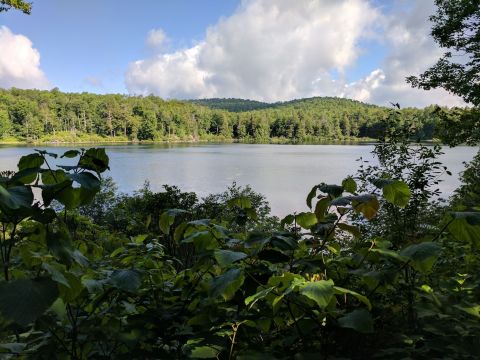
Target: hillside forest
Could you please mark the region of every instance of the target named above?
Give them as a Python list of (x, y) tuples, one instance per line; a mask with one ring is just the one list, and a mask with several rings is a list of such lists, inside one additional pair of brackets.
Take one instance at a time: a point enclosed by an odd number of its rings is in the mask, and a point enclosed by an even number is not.
[[(336, 140), (378, 139), (385, 129), (384, 121), (392, 107), (380, 107), (342, 98), (311, 98), (271, 104), (235, 99), (214, 99), (189, 101), (166, 100), (153, 96), (142, 97), (119, 95), (101, 95), (86, 93), (63, 93), (55, 89), (48, 91), (11, 89), (0, 91), (0, 142), (83, 142), (136, 141), (215, 141), (311, 143)], [(458, 117), (470, 109), (448, 109), (431, 106), (423, 109), (407, 108), (400, 110), (398, 121), (411, 123), (416, 129), (413, 136), (419, 140), (430, 140), (436, 137), (435, 131), (443, 126), (446, 117)]]

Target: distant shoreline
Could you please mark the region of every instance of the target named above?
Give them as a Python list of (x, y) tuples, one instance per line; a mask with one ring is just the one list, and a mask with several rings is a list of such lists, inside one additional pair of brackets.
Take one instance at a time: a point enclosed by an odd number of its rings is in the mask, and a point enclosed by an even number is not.
[(164, 140), (121, 140), (107, 139), (104, 141), (91, 140), (69, 141), (37, 141), (13, 140), (4, 141), (0, 140), (0, 145), (4, 146), (13, 145), (42, 145), (53, 146), (76, 145), (127, 145), (170, 144), (204, 144), (209, 143), (226, 144), (230, 143), (249, 144), (303, 145), (317, 145), (340, 144), (356, 144), (375, 143), (379, 140), (370, 138), (346, 139), (320, 139), (317, 141), (306, 141), (302, 142), (298, 141), (291, 141), (287, 139), (281, 139), (275, 138), (268, 142), (258, 141), (249, 141), (233, 139), (212, 138), (214, 139), (204, 139), (190, 140), (186, 139)]

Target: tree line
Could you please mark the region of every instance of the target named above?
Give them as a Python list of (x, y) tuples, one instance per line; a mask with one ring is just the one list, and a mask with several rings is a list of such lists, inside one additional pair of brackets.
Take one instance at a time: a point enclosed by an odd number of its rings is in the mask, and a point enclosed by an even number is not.
[[(56, 89), (49, 91), (13, 89), (0, 91), (0, 139), (4, 141), (8, 139), (24, 141), (66, 141), (90, 137), (96, 141), (109, 141), (114, 139), (128, 141), (170, 141), (229, 140), (247, 142), (284, 142), (303, 143), (327, 140), (348, 140), (362, 138), (379, 138), (385, 130), (384, 120), (390, 112), (391, 108), (365, 104), (352, 100), (328, 97), (319, 97), (272, 104), (235, 99), (215, 99), (191, 101), (165, 100), (155, 96), (140, 97), (116, 94), (102, 95), (87, 93), (64, 93)], [(420, 140), (433, 139), (439, 119), (437, 106), (430, 106), (423, 109), (407, 108), (399, 110), (399, 123), (413, 122), (417, 128), (416, 137)]]

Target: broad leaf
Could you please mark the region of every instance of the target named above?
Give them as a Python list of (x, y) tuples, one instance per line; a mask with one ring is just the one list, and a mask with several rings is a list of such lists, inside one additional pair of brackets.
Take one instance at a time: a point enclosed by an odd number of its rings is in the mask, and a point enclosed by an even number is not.
[(366, 305), (370, 311), (372, 307), (371, 303), (367, 297), (356, 292), (352, 290), (347, 289), (340, 287), (334, 286), (335, 294), (339, 295), (340, 294), (348, 294), (353, 296)]
[(275, 287), (270, 287), (260, 291), (255, 294), (250, 296), (245, 299), (245, 305), (252, 307), (257, 301), (262, 299), (266, 297), (271, 291), (275, 289)]
[(49, 308), (59, 295), (57, 283), (47, 278), (41, 278), (33, 280), (18, 280), (10, 282), (6, 282), (0, 283), (0, 312), (7, 318), (12, 320), (21, 325), (25, 326), (33, 322)]
[(423, 272), (428, 272), (432, 267), (434, 262), (437, 258), (441, 250), (441, 248), (438, 244), (430, 242), (425, 242), (417, 244), (411, 245), (405, 248), (400, 251), (399, 255), (408, 259), (411, 261), (411, 265), (418, 271)]
[(243, 272), (239, 269), (234, 268), (229, 270), (220, 276), (216, 277), (211, 280), (210, 296), (216, 298), (221, 296), (225, 301), (230, 300), (234, 295), (237, 290), (241, 287), (244, 281), (244, 277)]
[(321, 280), (307, 283), (306, 285), (301, 288), (300, 293), (301, 294), (314, 301), (315, 301), (320, 308), (326, 308), (332, 299), (334, 295), (334, 284), (332, 280)]
[(20, 171), (25, 169), (32, 168), (39, 168), (43, 165), (44, 161), (43, 157), (39, 154), (28, 154), (30, 155), (22, 156), (18, 164), (18, 168)]
[(94, 175), (92, 173), (86, 172), (81, 172), (83, 173), (79, 173), (69, 174), (68, 177), (78, 183), (83, 187), (90, 190), (99, 190), (100, 188), (101, 183), (99, 179)]
[(402, 181), (395, 180), (390, 182), (383, 187), (383, 195), (386, 200), (394, 205), (404, 208), (409, 202), (411, 196), (411, 192), (407, 184)]
[(338, 226), (338, 228), (349, 233), (357, 239), (361, 237), (361, 233), (358, 227), (344, 223), (340, 223), (336, 226)]
[(237, 261), (247, 257), (247, 254), (246, 254), (242, 252), (238, 252), (227, 250), (215, 250), (214, 255), (215, 258), (219, 265), (223, 267), (227, 266)]
[(473, 244), (478, 247), (480, 247), (480, 212), (454, 212), (450, 214), (452, 218), (448, 226), (448, 230), (451, 235), (456, 239), (460, 241), (465, 241)]
[(317, 223), (317, 218), (315, 214), (310, 212), (303, 212), (296, 215), (296, 220), (297, 224), (303, 228), (308, 229)]
[(352, 194), (356, 192), (357, 188), (357, 185), (355, 181), (352, 177), (348, 177), (342, 181), (342, 186), (346, 192), (352, 193)]
[(109, 159), (105, 152), (105, 148), (90, 148), (82, 155), (79, 161), (78, 166), (84, 168), (82, 169), (90, 170), (94, 171), (98, 173), (101, 173), (109, 169)]
[(371, 315), (367, 310), (363, 309), (359, 309), (353, 311), (342, 317), (338, 319), (338, 323), (341, 327), (346, 328), (350, 328), (359, 332), (364, 333), (373, 333), (373, 321)]
[(26, 186), (16, 186), (9, 188), (5, 188), (0, 184), (0, 206), (2, 206), (11, 209), (28, 208), (32, 205), (33, 201), (33, 194), (31, 188)]
[(115, 287), (122, 290), (129, 292), (134, 292), (140, 287), (141, 283), (141, 277), (139, 272), (135, 270), (128, 269), (126, 270), (114, 270), (109, 278), (109, 282)]
[(371, 220), (377, 213), (379, 209), (380, 205), (377, 198), (374, 195), (366, 194), (364, 195), (354, 196), (350, 197), (351, 201), (352, 201), (352, 205), (355, 211), (362, 214), (367, 220)]
[(80, 151), (76, 150), (69, 150), (65, 152), (61, 157), (62, 158), (66, 157), (67, 158), (73, 158), (79, 155), (80, 153)]

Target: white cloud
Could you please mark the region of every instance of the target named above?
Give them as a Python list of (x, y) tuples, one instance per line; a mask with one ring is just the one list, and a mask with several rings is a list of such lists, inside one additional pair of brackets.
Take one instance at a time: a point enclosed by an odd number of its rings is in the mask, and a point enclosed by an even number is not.
[(436, 89), (428, 91), (417, 89), (412, 89), (410, 85), (406, 83), (405, 78), (412, 75), (419, 75), (435, 63), (443, 52), (434, 41), (430, 34), (432, 24), (427, 18), (436, 11), (433, 0), (426, 0), (406, 1), (397, 1), (397, 5), (391, 13), (385, 17), (384, 40), (389, 44), (390, 50), (384, 61), (382, 68), (384, 76), (379, 85), (374, 88), (365, 87), (370, 95), (364, 100), (383, 105), (387, 105), (391, 102), (398, 102), (403, 106), (416, 106), (421, 107), (433, 104), (439, 104), (449, 106), (465, 106), (464, 102), (458, 97), (442, 89)]
[(149, 31), (146, 39), (146, 44), (150, 50), (157, 51), (165, 50), (164, 49), (167, 44), (169, 40), (166, 34), (162, 29), (158, 28), (157, 29), (153, 29)]
[(15, 87), (20, 88), (31, 88), (46, 89), (50, 87), (50, 83), (40, 67), (40, 55), (37, 49), (33, 48), (32, 42), (25, 36), (12, 33), (6, 26), (0, 26), (0, 87), (5, 88)]
[(126, 81), (129, 91), (133, 93), (147, 95), (152, 93), (165, 98), (195, 98), (200, 96), (209, 97), (216, 95), (212, 88), (208, 85), (206, 79), (209, 75), (198, 67), (198, 54), (201, 49), (199, 45), (183, 51), (178, 51), (172, 54), (158, 55), (149, 59), (136, 61), (129, 66), (126, 76)]
[(364, 102), (370, 101), (372, 96), (372, 92), (374, 92), (381, 87), (386, 77), (384, 71), (380, 69), (375, 69), (366, 77), (356, 82), (344, 85), (344, 92), (340, 94), (340, 97), (345, 97), (353, 99)]
[(325, 85), (336, 87), (329, 79), (329, 74), (333, 69), (342, 72), (357, 59), (359, 52), (358, 42), (377, 18), (378, 12), (365, 0), (296, 0), (280, 0), (273, 2), (269, 0), (245, 0), (232, 16), (223, 19), (207, 30), (205, 40), (190, 49), (180, 50), (173, 53), (158, 55), (130, 64), (126, 76), (126, 85), (129, 92), (137, 94), (154, 93), (164, 97), (240, 97), (271, 101), (290, 99), (294, 97), (320, 95), (331, 95)]
[[(392, 10), (387, 13), (366, 0), (244, 0), (234, 14), (221, 20), (215, 25), (207, 29), (204, 40), (190, 48), (168, 53), (161, 53), (130, 64), (126, 73), (125, 81), (128, 91), (135, 94), (156, 94), (166, 98), (236, 97), (268, 101), (288, 100), (295, 98), (314, 96), (333, 96), (346, 97), (382, 105), (397, 101), (403, 106), (423, 106), (435, 103), (446, 105), (462, 105), (461, 100), (443, 90), (425, 91), (411, 88), (405, 81), (405, 77), (421, 73), (434, 63), (442, 53), (431, 37), (428, 16), (434, 12), (433, 0), (396, 0)], [(345, 73), (356, 64), (360, 56), (367, 56), (361, 46), (364, 38), (380, 43), (387, 51), (382, 64), (375, 64), (370, 74), (364, 78), (349, 82), (345, 82)], [(147, 41), (162, 46), (167, 36), (161, 29), (150, 31)], [(339, 74), (337, 79), (331, 76), (332, 72)]]

